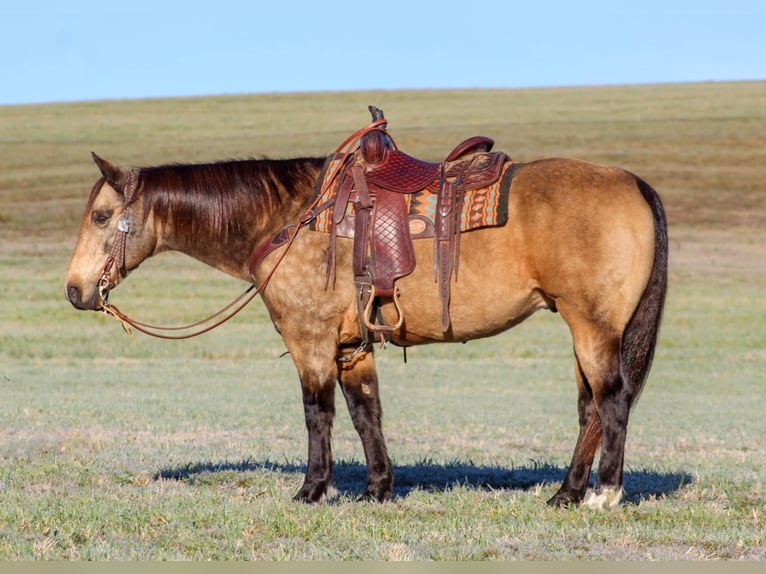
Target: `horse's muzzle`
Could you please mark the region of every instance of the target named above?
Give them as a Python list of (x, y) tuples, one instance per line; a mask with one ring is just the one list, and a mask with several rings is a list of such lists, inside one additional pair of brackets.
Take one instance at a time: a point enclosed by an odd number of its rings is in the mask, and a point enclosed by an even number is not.
[(98, 310), (100, 307), (98, 300), (97, 294), (87, 300), (83, 300), (81, 289), (73, 284), (68, 284), (65, 291), (66, 297), (75, 308), (81, 310)]

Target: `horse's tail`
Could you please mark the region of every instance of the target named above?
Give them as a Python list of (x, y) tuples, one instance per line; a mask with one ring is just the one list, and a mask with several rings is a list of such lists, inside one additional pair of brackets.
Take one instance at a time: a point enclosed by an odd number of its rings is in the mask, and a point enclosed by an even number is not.
[(655, 248), (654, 263), (648, 283), (623, 335), (622, 346), (622, 355), (623, 371), (633, 391), (633, 402), (637, 401), (645, 384), (653, 359), (667, 291), (668, 257), (668, 244), (667, 223), (664, 209), (658, 194), (647, 182), (634, 175), (638, 187), (644, 198), (652, 210), (655, 230)]

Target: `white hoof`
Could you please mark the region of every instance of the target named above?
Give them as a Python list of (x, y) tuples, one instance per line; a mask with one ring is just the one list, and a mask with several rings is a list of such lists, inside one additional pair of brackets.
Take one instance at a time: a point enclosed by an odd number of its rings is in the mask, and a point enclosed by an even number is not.
[(597, 494), (595, 491), (590, 491), (584, 500), (583, 504), (589, 508), (597, 510), (602, 510), (612, 508), (618, 505), (622, 499), (623, 495), (623, 489), (610, 489), (603, 489), (602, 492)]

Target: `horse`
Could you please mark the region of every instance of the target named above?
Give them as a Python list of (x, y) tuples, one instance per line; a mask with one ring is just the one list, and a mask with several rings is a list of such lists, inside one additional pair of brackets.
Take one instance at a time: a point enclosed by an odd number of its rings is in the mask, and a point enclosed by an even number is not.
[[(547, 503), (557, 506), (581, 505), (605, 509), (618, 505), (623, 497), (624, 452), (629, 415), (646, 382), (653, 359), (667, 290), (668, 245), (666, 217), (659, 195), (646, 181), (625, 169), (566, 158), (544, 158), (516, 165), (507, 200), (508, 222), (462, 234), (459, 256), (460, 274), (451, 284), (449, 328), (445, 330), (432, 265), (435, 256), (432, 241), (413, 240), (416, 268), (396, 281), (397, 299), (381, 298), (377, 316), (391, 326), (389, 341), (401, 347), (434, 343), (460, 342), (493, 336), (515, 326), (540, 309), (558, 313), (569, 327), (573, 344), (579, 430), (569, 468), (560, 487)], [(364, 341), (352, 271), (353, 241), (338, 237), (333, 248), (333, 282), (329, 282), (329, 235), (303, 226), (316, 208), (316, 186), (326, 162), (326, 157), (265, 158), (125, 168), (93, 154), (100, 174), (90, 193), (66, 276), (65, 295), (78, 310), (107, 310), (106, 295), (148, 258), (167, 251), (182, 252), (229, 275), (255, 285), (298, 371), (308, 438), (307, 471), (295, 499), (312, 504), (325, 498), (332, 481), (331, 437), (338, 383), (363, 448), (366, 464), (366, 486), (359, 500), (384, 501), (392, 498), (394, 475), (381, 425), (382, 413), (374, 347)], [(289, 229), (290, 240), (275, 244), (253, 269), (251, 259), (254, 249)], [(590, 488), (591, 466), (600, 447), (596, 481)]]

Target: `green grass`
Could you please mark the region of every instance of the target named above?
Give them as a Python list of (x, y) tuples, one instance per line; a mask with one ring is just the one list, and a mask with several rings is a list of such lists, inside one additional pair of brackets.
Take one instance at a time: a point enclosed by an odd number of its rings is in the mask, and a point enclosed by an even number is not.
[[(766, 84), (756, 82), (537, 90), (380, 92), (249, 96), (0, 107), (0, 559), (418, 559), (765, 559), (766, 467), (763, 378), (766, 367), (766, 253), (762, 183), (766, 173)], [(305, 471), (306, 441), (298, 377), (259, 300), (224, 327), (195, 340), (167, 342), (123, 334), (118, 323), (98, 314), (75, 312), (63, 298), (64, 273), (87, 194), (97, 175), (90, 150), (121, 163), (137, 165), (263, 155), (275, 157), (325, 154), (367, 120), (366, 104), (383, 107), (400, 148), (436, 159), (461, 138), (483, 132), (517, 159), (568, 156), (621, 165), (641, 174), (663, 194), (670, 222), (671, 260), (670, 293), (654, 369), (631, 419), (626, 456), (627, 503), (610, 512), (548, 508), (544, 503), (563, 478), (577, 432), (571, 341), (560, 317), (543, 313), (501, 336), (468, 344), (411, 348), (406, 365), (395, 347), (378, 353), (385, 430), (397, 477), (394, 500), (384, 505), (354, 503), (366, 480), (361, 448), (339, 395), (334, 442), (336, 483), (327, 503), (311, 507), (291, 502)], [(119, 307), (148, 321), (180, 323), (206, 315), (241, 292), (244, 285), (180, 256), (164, 255), (146, 263), (112, 295)]]

